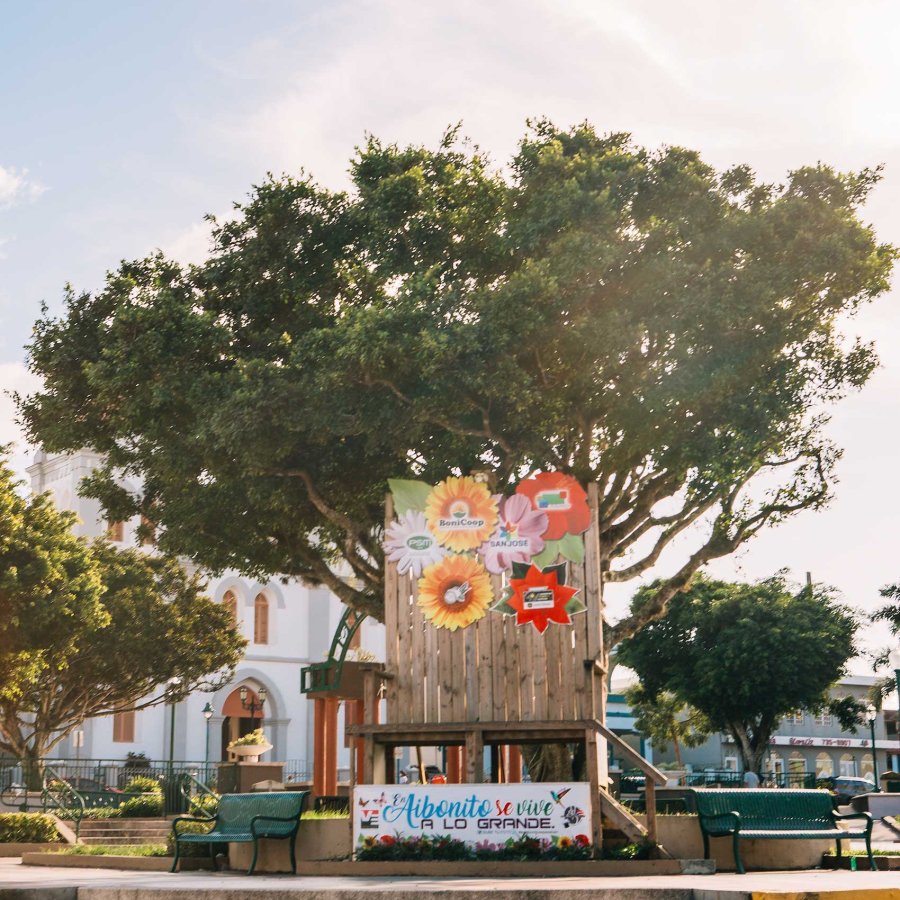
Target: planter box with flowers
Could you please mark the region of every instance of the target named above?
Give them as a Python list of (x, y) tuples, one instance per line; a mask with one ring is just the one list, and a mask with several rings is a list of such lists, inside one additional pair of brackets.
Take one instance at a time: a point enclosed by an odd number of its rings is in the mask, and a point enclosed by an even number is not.
[(273, 746), (266, 739), (262, 729), (258, 729), (233, 741), (228, 744), (228, 751), (234, 755), (240, 757), (246, 762), (259, 762), (259, 756), (271, 750)]

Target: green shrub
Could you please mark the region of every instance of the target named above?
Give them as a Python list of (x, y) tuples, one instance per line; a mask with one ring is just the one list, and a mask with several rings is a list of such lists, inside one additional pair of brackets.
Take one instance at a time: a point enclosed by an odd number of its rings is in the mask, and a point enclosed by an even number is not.
[(113, 818), (118, 818), (122, 816), (122, 811), (119, 806), (109, 806), (107, 807), (94, 807), (85, 809), (82, 818), (85, 820), (103, 820)]
[(161, 783), (156, 779), (148, 776), (138, 775), (131, 778), (125, 785), (123, 789), (124, 793), (129, 794), (161, 793)]
[(0, 843), (54, 843), (62, 840), (54, 822), (49, 816), (35, 813), (6, 813), (0, 815)]
[(170, 855), (164, 845), (75, 845), (63, 851), (64, 855), (93, 856), (158, 857), (164, 857)]
[(163, 798), (161, 794), (148, 793), (136, 795), (120, 804), (121, 815), (126, 818), (137, 817), (155, 817), (163, 815)]
[[(183, 843), (181, 847), (181, 857), (210, 857), (210, 845), (206, 843)], [(178, 828), (179, 834), (189, 833), (196, 834), (204, 834), (209, 832), (213, 826), (213, 823), (193, 822), (178, 822)], [(167, 855), (174, 855), (175, 848), (173, 836), (170, 830), (167, 841)]]
[(203, 816), (205, 815), (211, 817), (217, 814), (219, 798), (215, 796), (205, 794), (192, 797), (190, 801), (190, 812), (192, 815)]

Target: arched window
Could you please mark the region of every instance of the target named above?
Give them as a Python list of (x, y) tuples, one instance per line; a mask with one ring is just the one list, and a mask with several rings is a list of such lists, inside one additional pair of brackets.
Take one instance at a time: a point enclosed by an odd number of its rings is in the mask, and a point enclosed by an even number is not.
[(120, 521), (108, 521), (107, 523), (106, 538), (112, 542), (120, 543), (124, 542), (124, 522)]
[(820, 752), (816, 758), (816, 777), (821, 778), (828, 777), (833, 775), (833, 763), (831, 758), (828, 753)]
[(264, 594), (258, 594), (255, 599), (254, 606), (254, 642), (258, 644), (269, 644), (269, 605), (268, 600)]
[(133, 709), (114, 713), (113, 721), (113, 742), (120, 742), (133, 743), (135, 739), (135, 712)]
[(874, 763), (872, 754), (866, 753), (861, 757), (861, 776), (869, 780), (874, 782)]
[(852, 777), (856, 775), (856, 767), (853, 755), (849, 753), (843, 753), (839, 761), (839, 772), (841, 776)]
[(230, 590), (225, 592), (222, 600), (222, 604), (230, 614), (233, 625), (238, 626), (238, 615), (237, 596)]

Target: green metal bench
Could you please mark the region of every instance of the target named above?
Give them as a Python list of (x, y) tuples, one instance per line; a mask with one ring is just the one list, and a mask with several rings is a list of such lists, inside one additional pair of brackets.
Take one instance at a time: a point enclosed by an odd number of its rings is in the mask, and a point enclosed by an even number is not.
[[(745, 872), (739, 849), (739, 839), (835, 839), (837, 856), (841, 857), (841, 840), (864, 838), (871, 868), (876, 869), (871, 848), (872, 818), (869, 813), (839, 814), (834, 810), (830, 793), (822, 790), (750, 789), (726, 790), (694, 790), (704, 849), (704, 858), (710, 859), (709, 837), (731, 836), (736, 869), (741, 875)], [(839, 829), (838, 820), (865, 819), (865, 829), (851, 830)]]
[[(274, 792), (243, 794), (224, 794), (219, 800), (217, 815), (211, 818), (184, 816), (175, 818), (172, 823), (173, 840), (175, 849), (171, 872), (177, 871), (181, 845), (185, 843), (209, 843), (212, 856), (215, 844), (253, 842), (253, 857), (247, 874), (253, 874), (258, 859), (258, 842), (259, 838), (284, 839), (289, 841), (292, 872), (296, 874), (295, 839), (299, 826), (300, 817), (309, 791), (297, 792)], [(214, 827), (207, 833), (179, 832), (179, 824), (188, 822), (210, 824)]]

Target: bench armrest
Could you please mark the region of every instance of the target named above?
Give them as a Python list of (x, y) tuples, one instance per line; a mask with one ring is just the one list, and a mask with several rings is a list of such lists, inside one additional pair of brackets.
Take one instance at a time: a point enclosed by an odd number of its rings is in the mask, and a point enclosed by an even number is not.
[(741, 815), (736, 811), (729, 811), (729, 812), (718, 814), (708, 814), (700, 813), (699, 818), (702, 830), (708, 830), (707, 825), (719, 830), (715, 823), (721, 820), (732, 823), (728, 830), (730, 832), (739, 832), (741, 827)]
[(873, 818), (870, 812), (860, 812), (846, 813), (842, 814), (832, 810), (832, 818), (836, 821), (841, 820), (862, 819), (867, 820), (867, 831), (871, 831), (873, 824)]
[(190, 816), (180, 816), (172, 819), (172, 831), (177, 837), (178, 833), (177, 828), (177, 823), (182, 822), (197, 822), (205, 824), (213, 824), (218, 817), (214, 816), (209, 818)]
[(252, 834), (256, 834), (256, 826), (257, 822), (266, 822), (264, 821), (283, 823), (290, 823), (292, 822), (299, 823), (299, 814), (296, 816), (281, 817), (265, 815), (256, 815), (251, 819), (250, 828)]

